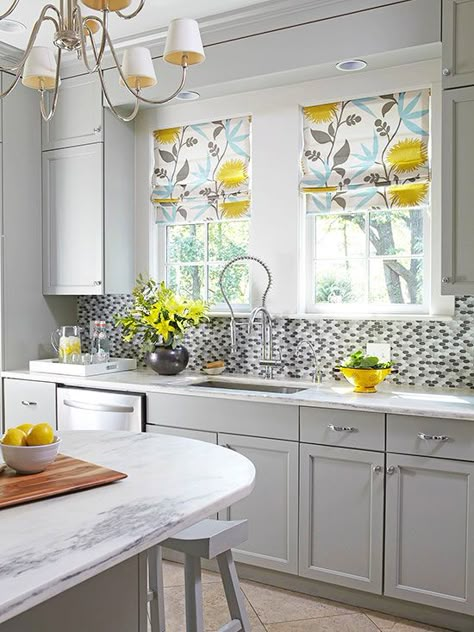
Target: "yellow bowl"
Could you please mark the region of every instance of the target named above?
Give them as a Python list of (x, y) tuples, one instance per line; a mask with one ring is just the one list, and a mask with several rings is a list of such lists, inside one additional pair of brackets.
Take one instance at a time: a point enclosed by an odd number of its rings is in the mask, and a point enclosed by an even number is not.
[(354, 392), (359, 393), (372, 393), (376, 392), (376, 386), (382, 382), (391, 372), (391, 368), (379, 369), (361, 369), (344, 367), (340, 367), (340, 371), (354, 387)]

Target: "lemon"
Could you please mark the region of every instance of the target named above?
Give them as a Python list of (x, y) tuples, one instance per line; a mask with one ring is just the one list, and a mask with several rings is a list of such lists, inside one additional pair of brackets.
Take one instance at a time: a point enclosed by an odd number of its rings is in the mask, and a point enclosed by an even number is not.
[(3, 437), (2, 443), (6, 445), (18, 446), (22, 446), (26, 445), (26, 435), (24, 431), (20, 429), (16, 428), (9, 428)]
[(35, 425), (29, 432), (26, 438), (27, 445), (31, 446), (44, 445), (51, 444), (54, 440), (54, 431), (50, 424), (46, 423), (41, 423)]
[(23, 423), (25, 424), (18, 425), (16, 428), (16, 429), (21, 430), (26, 434), (28, 434), (30, 430), (34, 427), (34, 425), (29, 423)]

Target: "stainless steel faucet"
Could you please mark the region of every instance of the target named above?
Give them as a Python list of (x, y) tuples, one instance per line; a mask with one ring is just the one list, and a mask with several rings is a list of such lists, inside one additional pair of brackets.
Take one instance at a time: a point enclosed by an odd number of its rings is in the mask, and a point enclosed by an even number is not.
[(316, 351), (315, 347), (311, 341), (306, 340), (302, 340), (297, 343), (296, 351), (298, 351), (302, 346), (307, 345), (310, 349), (312, 353), (313, 358), (313, 362), (312, 381), (317, 384), (320, 384), (322, 381), (322, 374), (321, 370), (319, 357)]
[(270, 379), (273, 378), (273, 369), (277, 366), (281, 366), (282, 362), (281, 357), (281, 352), (279, 349), (277, 357), (274, 357), (273, 338), (272, 319), (270, 314), (266, 307), (261, 306), (254, 309), (251, 314), (248, 327), (248, 334), (251, 334), (254, 324), (258, 316), (261, 315), (261, 351), (260, 366), (265, 367), (266, 373), (265, 377)]

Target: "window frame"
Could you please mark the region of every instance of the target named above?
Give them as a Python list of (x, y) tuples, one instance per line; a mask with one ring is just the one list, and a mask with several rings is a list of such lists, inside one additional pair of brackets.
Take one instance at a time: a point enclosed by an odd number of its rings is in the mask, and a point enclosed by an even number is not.
[[(339, 304), (328, 304), (313, 302), (314, 288), (314, 280), (315, 216), (306, 215), (306, 195), (300, 192), (300, 226), (303, 249), (300, 266), (300, 293), (304, 315), (339, 318), (355, 316), (362, 319), (374, 316), (385, 319), (405, 317), (410, 318), (433, 316), (442, 313), (450, 316), (454, 311), (454, 301), (450, 310), (445, 307), (447, 301), (440, 300), (440, 289), (434, 286), (434, 262), (432, 245), (438, 237), (441, 223), (441, 88), (439, 84), (420, 81), (419, 89), (430, 88), (431, 92), (430, 132), (431, 182), (430, 202), (424, 210), (423, 247), (423, 304), (359, 304), (355, 303)], [(367, 91), (367, 96), (376, 96), (383, 93), (375, 88)], [(300, 130), (303, 125), (303, 112), (300, 106)], [(401, 92), (406, 89), (393, 87), (393, 92)], [(301, 105), (313, 105), (317, 103), (313, 102)]]
[[(154, 260), (155, 265), (152, 273), (155, 278), (168, 282), (167, 269), (175, 265), (203, 265), (204, 269), (204, 285), (207, 297), (209, 277), (209, 270), (216, 262), (209, 263), (208, 254), (208, 234), (209, 226), (215, 222), (204, 221), (202, 222), (191, 222), (193, 224), (206, 226), (204, 244), (205, 259), (201, 262), (185, 262), (181, 264), (168, 263), (167, 228), (171, 225), (167, 224), (156, 224), (156, 250)], [(231, 303), (233, 309), (235, 313), (250, 313), (252, 306), (252, 271), (249, 265), (249, 303)], [(228, 305), (223, 301), (222, 303), (213, 304), (210, 314), (214, 314), (229, 313)], [(225, 220), (220, 220), (220, 223), (226, 223), (247, 222), (249, 229), (249, 245), (250, 247), (251, 229), (251, 217), (244, 217), (239, 219)]]

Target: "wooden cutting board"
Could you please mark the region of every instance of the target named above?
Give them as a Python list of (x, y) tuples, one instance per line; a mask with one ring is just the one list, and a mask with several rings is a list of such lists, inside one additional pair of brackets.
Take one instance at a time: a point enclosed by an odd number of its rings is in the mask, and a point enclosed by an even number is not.
[(55, 461), (43, 472), (29, 475), (20, 475), (8, 467), (0, 471), (0, 509), (50, 497), (82, 490), (107, 484), (126, 478), (127, 474), (112, 470), (95, 464), (59, 454)]

